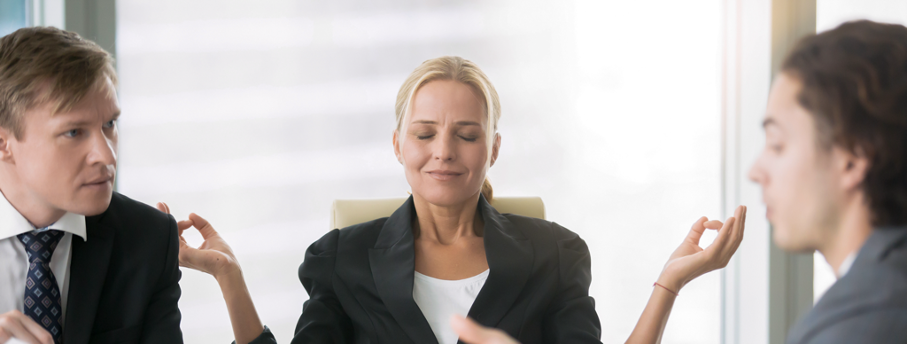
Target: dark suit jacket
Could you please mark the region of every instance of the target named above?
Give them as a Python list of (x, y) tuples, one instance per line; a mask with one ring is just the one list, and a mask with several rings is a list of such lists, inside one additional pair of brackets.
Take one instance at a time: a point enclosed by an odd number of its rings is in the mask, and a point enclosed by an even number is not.
[(787, 342), (792, 344), (811, 343), (821, 344), (854, 343), (906, 343), (906, 227), (895, 228), (876, 229), (860, 250), (848, 272), (825, 293), (812, 310), (790, 330)]
[(182, 343), (180, 324), (181, 317), (177, 303), (181, 292), (178, 283), (181, 275), (178, 265), (178, 237), (175, 220), (171, 216), (114, 192), (109, 208), (102, 214), (86, 218), (87, 241), (73, 235), (67, 310), (65, 315), (63, 340), (66, 344), (143, 343)]
[[(331, 231), (310, 246), (299, 270), (299, 278), (311, 297), (304, 305), (292, 343), (437, 343), (435, 336), (412, 296), (414, 273), (414, 238), (411, 226), (415, 213), (412, 197), (389, 217)], [(591, 280), (589, 251), (584, 241), (576, 234), (552, 222), (509, 214), (500, 214), (481, 197), (478, 208), (484, 220), (484, 243), (490, 273), (468, 314), (482, 325), (499, 328), (525, 344), (540, 343), (600, 343), (600, 323), (588, 290)]]

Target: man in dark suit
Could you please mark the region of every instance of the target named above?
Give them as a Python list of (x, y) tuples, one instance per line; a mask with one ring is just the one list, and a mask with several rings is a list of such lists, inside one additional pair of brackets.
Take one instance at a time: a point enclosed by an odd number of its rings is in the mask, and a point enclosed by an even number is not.
[(792, 252), (820, 251), (837, 274), (838, 280), (789, 334), (788, 343), (906, 343), (906, 27), (860, 21), (844, 24), (837, 28), (802, 40), (787, 59), (771, 90), (765, 118), (766, 148), (750, 171), (750, 177), (761, 185), (774, 240), (779, 247)]
[(172, 217), (112, 191), (117, 161), (117, 119), (120, 112), (115, 89), (117, 80), (110, 55), (98, 46), (73, 33), (51, 28), (28, 28), (19, 30), (0, 39), (0, 193), (0, 312), (0, 343), (13, 338), (30, 343), (181, 343), (180, 314), (177, 303), (180, 296), (178, 259), (179, 245), (176, 223)]

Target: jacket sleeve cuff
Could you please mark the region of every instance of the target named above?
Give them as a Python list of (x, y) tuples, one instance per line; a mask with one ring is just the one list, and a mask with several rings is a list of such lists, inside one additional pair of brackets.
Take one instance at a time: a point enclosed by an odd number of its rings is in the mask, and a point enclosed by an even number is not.
[[(264, 328), (262, 332), (259, 336), (248, 344), (277, 344), (276, 340), (268, 327), (264, 325)], [(236, 344), (235, 340), (232, 344)]]

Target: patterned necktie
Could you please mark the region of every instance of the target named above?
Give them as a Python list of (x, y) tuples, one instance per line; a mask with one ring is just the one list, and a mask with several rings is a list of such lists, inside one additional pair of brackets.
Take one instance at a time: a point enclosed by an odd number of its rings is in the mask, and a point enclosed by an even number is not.
[(64, 233), (57, 230), (49, 230), (45, 229), (24, 233), (17, 236), (25, 247), (28, 255), (29, 265), (26, 283), (24, 303), (25, 307), (24, 313), (47, 330), (54, 337), (54, 342), (58, 344), (62, 343), (62, 328), (61, 323), (62, 317), (61, 296), (56, 279), (49, 266), (53, 253)]

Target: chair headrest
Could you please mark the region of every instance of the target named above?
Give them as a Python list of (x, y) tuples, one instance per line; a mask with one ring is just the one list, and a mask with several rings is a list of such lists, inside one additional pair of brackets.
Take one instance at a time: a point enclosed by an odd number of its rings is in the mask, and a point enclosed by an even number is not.
[[(335, 200), (331, 208), (330, 229), (341, 228), (389, 216), (405, 202), (407, 198), (393, 198), (391, 199), (369, 199)], [(494, 197), (491, 205), (500, 213), (508, 213), (541, 219), (545, 219), (545, 208), (541, 197)]]

